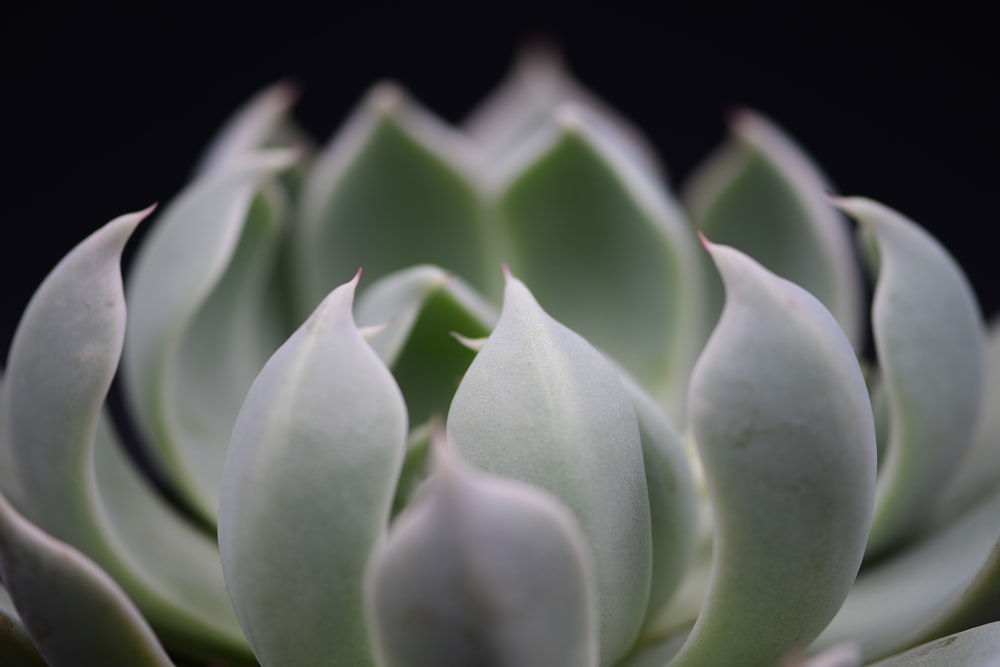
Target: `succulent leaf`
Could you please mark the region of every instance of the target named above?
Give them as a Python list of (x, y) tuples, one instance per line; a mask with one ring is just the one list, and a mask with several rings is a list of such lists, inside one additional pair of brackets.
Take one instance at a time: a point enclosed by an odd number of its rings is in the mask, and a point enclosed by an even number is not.
[(698, 524), (698, 497), (688, 460), (679, 436), (661, 408), (631, 377), (623, 373), (621, 377), (635, 411), (639, 428), (650, 511), (653, 555), (652, 580), (647, 611), (647, 628), (677, 590), (689, 568), (696, 543)]
[(916, 643), (964, 627), (992, 605), (994, 614), (1000, 590), (1000, 492), (991, 497), (936, 533), (910, 545), (904, 550), (892, 554), (863, 570), (838, 614), (816, 642), (817, 646), (825, 646), (848, 639), (859, 643), (868, 659), (875, 659), (912, 646)]
[(597, 601), (590, 550), (577, 520), (559, 500), (532, 485), (478, 473), (457, 459), (443, 442), (435, 442), (433, 473), (418, 498), (394, 521), (386, 541), (374, 551), (366, 576), (366, 605), (373, 644), (383, 667), (437, 667), (441, 665), (489, 665), (500, 667), (598, 666)]
[(384, 535), (405, 451), (407, 435), (407, 413), (400, 391), (387, 368), (360, 335), (351, 313), (357, 277), (334, 290), (315, 312), (269, 360), (251, 387), (235, 424), (223, 476), (220, 500), (219, 541), (224, 574), (238, 618), (263, 667), (329, 664), (371, 665), (363, 618), (362, 573), (372, 548)]
[[(128, 597), (115, 581), (92, 561), (77, 550), (54, 539), (26, 520), (0, 494), (0, 574), (16, 605), (19, 617), (37, 649), (50, 667), (173, 667), (171, 663), (153, 631)], [(24, 664), (35, 665), (30, 653), (24, 653)]]
[(321, 152), (305, 184), (302, 203), (302, 218), (295, 245), (303, 309), (311, 309), (331, 288), (347, 279), (359, 265), (364, 267), (367, 278), (374, 279), (416, 264), (431, 263), (446, 267), (486, 294), (496, 293), (495, 280), (488, 268), (480, 199), (475, 183), (469, 177), (472, 154), (466, 139), (420, 108), (392, 83), (376, 86), (331, 144)]
[(995, 667), (1000, 650), (1000, 621), (988, 624), (934, 640), (901, 654), (873, 664), (870, 667)]
[[(129, 317), (123, 364), (126, 395), (135, 414), (140, 432), (181, 493), (209, 526), (216, 522), (219, 480), (231, 426), (249, 384), (273, 348), (265, 341), (271, 330), (261, 324), (260, 295), (274, 258), (276, 201), (269, 198), (254, 200), (263, 183), (294, 162), (294, 152), (278, 151), (249, 155), (232, 168), (195, 183), (164, 212), (137, 255), (129, 275), (128, 291)], [(239, 330), (238, 344), (230, 345), (232, 332)]]
[(224, 124), (202, 156), (195, 172), (196, 178), (204, 178), (216, 174), (224, 173), (238, 167), (248, 156), (264, 148), (283, 147), (287, 148), (302, 142), (282, 141), (293, 132), (288, 115), (298, 95), (297, 87), (284, 80), (259, 92), (241, 108)]
[[(770, 270), (800, 285), (819, 299), (835, 316), (856, 349), (860, 349), (863, 333), (862, 289), (851, 236), (845, 220), (829, 205), (824, 193), (830, 190), (829, 184), (809, 156), (775, 125), (757, 113), (743, 109), (731, 118), (730, 139), (695, 172), (686, 184), (684, 202), (694, 221), (707, 237), (744, 251)], [(723, 286), (708, 262), (707, 315), (713, 323), (723, 307)]]
[(690, 420), (704, 468), (716, 524), (711, 583), (705, 603), (686, 644), (670, 664), (678, 667), (731, 664), (771, 666), (791, 651), (804, 649), (834, 616), (848, 592), (860, 566), (873, 505), (876, 472), (874, 423), (864, 380), (849, 341), (831, 314), (807, 291), (779, 277), (732, 247), (706, 244), (723, 278), (727, 298), (720, 320), (694, 370), (689, 399)]
[(425, 423), (433, 414), (444, 415), (463, 375), (476, 354), (449, 335), (456, 332), (471, 338), (486, 337), (497, 319), (495, 309), (458, 277), (434, 266), (422, 265), (403, 270), (384, 277), (368, 288), (359, 300), (356, 312), (360, 327), (387, 324), (371, 341), (373, 347), (392, 372), (403, 392), (411, 423)]
[(697, 259), (697, 244), (678, 207), (656, 183), (634, 167), (616, 146), (603, 139), (584, 108), (562, 109), (558, 126), (522, 154), (498, 188), (494, 203), (505, 240), (511, 268), (531, 286), (541, 304), (560, 320), (618, 361), (663, 404), (674, 423), (682, 424), (684, 387), (704, 335), (701, 313), (701, 274)]
[(6, 667), (45, 667), (44, 660), (39, 654), (21, 620), (6, 589), (0, 585), (0, 663)]
[(838, 199), (838, 205), (873, 233), (879, 246), (880, 270), (872, 308), (873, 333), (890, 412), (890, 439), (886, 460), (880, 465), (877, 499), (868, 548), (869, 556), (881, 554), (904, 539), (924, 520), (943, 484), (956, 469), (971, 442), (982, 399), (986, 361), (986, 333), (975, 297), (960, 268), (935, 239), (913, 222), (882, 205), (864, 198)]
[(988, 334), (983, 401), (972, 442), (968, 450), (962, 457), (957, 470), (940, 491), (934, 510), (929, 521), (931, 526), (942, 526), (987, 497), (1000, 486), (1000, 318), (992, 320)]
[(22, 483), (24, 511), (45, 530), (84, 552), (112, 574), (136, 601), (169, 645), (189, 655), (247, 660), (249, 650), (230, 609), (213, 540), (174, 513), (139, 474), (116, 439), (101, 408), (120, 356), (126, 318), (119, 265), (121, 249), (147, 211), (116, 218), (80, 244), (53, 270), (31, 300), (13, 339), (3, 391), (4, 427), (16, 472)]
[(649, 502), (638, 423), (632, 403), (614, 367), (588, 343), (545, 313), (522, 282), (508, 275), (503, 306), (498, 324), (472, 363), (455, 394), (448, 417), (449, 436), (462, 457), (484, 471), (534, 484), (554, 494), (572, 510), (586, 533), (596, 568), (600, 606), (601, 665), (607, 665), (624, 655), (636, 637), (645, 616), (651, 580), (652, 547)]
[(602, 129), (602, 133), (619, 148), (631, 163), (655, 180), (663, 180), (663, 169), (654, 149), (640, 131), (616, 111), (585, 88), (568, 73), (560, 53), (551, 44), (531, 43), (522, 49), (506, 79), (470, 113), (463, 123), (463, 128), (477, 144), (480, 162), (487, 181), (496, 165), (503, 164), (537, 136), (551, 130), (555, 112), (564, 105), (571, 104), (588, 110)]

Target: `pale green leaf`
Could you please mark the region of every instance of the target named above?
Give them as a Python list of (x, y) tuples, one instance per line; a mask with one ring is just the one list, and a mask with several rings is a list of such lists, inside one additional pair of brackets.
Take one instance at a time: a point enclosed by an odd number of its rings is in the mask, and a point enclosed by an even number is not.
[(384, 277), (368, 288), (360, 299), (356, 311), (359, 325), (364, 327), (386, 322), (387, 326), (372, 339), (372, 346), (390, 369), (402, 389), (411, 423), (423, 423), (435, 415), (444, 416), (461, 379), (476, 354), (451, 336), (454, 331), (472, 338), (487, 336), (497, 317), (495, 309), (458, 277), (434, 266), (422, 265), (402, 270)]
[(0, 663), (6, 667), (45, 667), (45, 663), (35, 647), (16, 610), (5, 588), (0, 584)]
[(697, 244), (679, 209), (659, 183), (634, 167), (620, 149), (595, 131), (591, 116), (584, 109), (574, 108), (561, 112), (559, 125), (521, 153), (499, 185), (494, 202), (511, 268), (529, 284), (541, 304), (558, 319), (615, 359), (664, 405), (674, 423), (683, 424), (683, 395), (690, 370), (704, 338), (702, 307), (702, 276), (697, 257)]
[(345, 281), (361, 266), (369, 280), (418, 264), (431, 263), (449, 269), (488, 295), (496, 292), (495, 270), (486, 253), (485, 229), (481, 220), (479, 195), (469, 176), (473, 156), (467, 140), (422, 109), (393, 84), (381, 84), (373, 89), (327, 148), (321, 152), (304, 186), (301, 220), (294, 246), (302, 308), (306, 313), (336, 285)]
[(882, 553), (905, 539), (926, 516), (941, 488), (958, 466), (972, 439), (982, 397), (986, 360), (985, 328), (973, 292), (960, 268), (940, 244), (919, 226), (888, 208), (871, 200), (853, 198), (838, 200), (838, 205), (873, 233), (879, 246), (880, 268), (872, 309), (874, 339), (890, 413), (890, 438), (886, 458), (880, 466), (877, 499), (868, 548), (869, 556)]
[(421, 494), (393, 523), (387, 540), (374, 552), (366, 576), (366, 605), (372, 643), (383, 667), (438, 667), (444, 665), (490, 665), (496, 667), (598, 666), (597, 600), (590, 551), (577, 519), (553, 496), (527, 484), (482, 474), (461, 463), (441, 440), (435, 443), (435, 467)]
[[(151, 628), (119, 585), (92, 561), (77, 550), (52, 538), (26, 520), (0, 494), (0, 574), (16, 605), (19, 618), (49, 667), (173, 667)], [(39, 664), (26, 652), (23, 664)]]
[(300, 146), (303, 142), (289, 139), (296, 134), (288, 117), (291, 108), (298, 96), (297, 87), (284, 80), (259, 92), (227, 120), (204, 152), (195, 171), (195, 178), (201, 179), (214, 174), (224, 173), (238, 166), (246, 157), (263, 148)]
[(671, 664), (679, 667), (735, 664), (770, 667), (792, 651), (804, 649), (831, 620), (846, 597), (861, 564), (874, 499), (876, 468), (875, 430), (865, 382), (850, 343), (829, 311), (802, 288), (769, 272), (746, 255), (730, 247), (706, 244), (723, 278), (727, 297), (720, 320), (694, 370), (689, 398), (690, 420), (704, 468), (716, 527), (711, 578), (707, 598), (688, 640)]
[(361, 336), (350, 313), (357, 279), (335, 289), (313, 314), (269, 360), (253, 384), (236, 421), (224, 471), (220, 502), (219, 541), (224, 574), (238, 618), (263, 667), (313, 666), (328, 663), (362, 666), (371, 663), (362, 613), (362, 572), (373, 546), (384, 536), (406, 447), (407, 429), (406, 409), (400, 391), (387, 368)]
[(223, 584), (216, 546), (209, 536), (191, 527), (171, 510), (140, 475), (117, 442), (101, 408), (120, 356), (126, 318), (119, 265), (121, 250), (133, 229), (148, 212), (119, 217), (89, 237), (61, 261), (31, 299), (15, 334), (3, 389), (4, 426), (17, 476), (22, 480), (24, 511), (46, 531), (87, 553), (121, 583), (172, 648), (196, 656), (245, 662), (250, 654), (231, 610)]
[(647, 629), (678, 589), (687, 573), (695, 549), (698, 529), (699, 498), (689, 463), (679, 436), (662, 410), (632, 378), (623, 373), (621, 379), (632, 401), (638, 422), (651, 519), (653, 556), (652, 575), (646, 622)]
[(863, 570), (838, 614), (816, 643), (820, 647), (846, 640), (859, 642), (867, 659), (879, 658), (949, 632), (968, 626), (989, 610), (995, 618), (1000, 587), (1000, 492), (936, 532), (892, 554)]
[(970, 447), (963, 457), (954, 475), (948, 480), (935, 501), (936, 505), (930, 519), (931, 525), (942, 525), (983, 499), (1000, 486), (1000, 317), (993, 320), (989, 328), (986, 357), (984, 399)]
[[(855, 347), (859, 350), (863, 339), (862, 289), (850, 231), (846, 221), (831, 207), (824, 195), (831, 187), (808, 155), (776, 126), (761, 115), (744, 110), (731, 117), (730, 139), (693, 174), (686, 185), (684, 201), (695, 223), (712, 241), (733, 246), (747, 253), (770, 270), (798, 284), (814, 295), (833, 313)], [(722, 286), (709, 262), (708, 307), (707, 314), (712, 322), (721, 310), (723, 301)]]
[(1000, 662), (1000, 621), (934, 640), (904, 653), (873, 664), (871, 667), (996, 667)]
[(231, 426), (250, 381), (279, 341), (268, 337), (268, 318), (263, 314), (264, 290), (274, 258), (279, 201), (273, 197), (255, 199), (263, 184), (293, 162), (295, 153), (278, 151), (245, 156), (231, 167), (195, 182), (165, 210), (140, 248), (128, 278), (129, 317), (123, 364), (126, 394), (141, 434), (180, 492), (209, 525), (215, 525), (219, 479)]
[(521, 281), (508, 276), (503, 308), (497, 326), (470, 366), (455, 395), (448, 418), (448, 433), (461, 456), (485, 471), (534, 484), (554, 494), (576, 514), (592, 549), (597, 574), (601, 627), (601, 664), (608, 665), (623, 655), (635, 639), (645, 616), (651, 581), (652, 548), (649, 503), (638, 424), (634, 408), (615, 368), (582, 338), (546, 315)]
[(463, 123), (463, 128), (478, 146), (480, 170), (487, 181), (497, 167), (510, 159), (537, 135), (549, 131), (553, 125), (555, 111), (568, 103), (588, 109), (592, 113), (606, 138), (616, 144), (629, 161), (655, 180), (663, 179), (663, 169), (650, 143), (634, 125), (584, 87), (569, 74), (560, 53), (549, 44), (533, 43), (522, 48), (505, 80), (474, 109)]

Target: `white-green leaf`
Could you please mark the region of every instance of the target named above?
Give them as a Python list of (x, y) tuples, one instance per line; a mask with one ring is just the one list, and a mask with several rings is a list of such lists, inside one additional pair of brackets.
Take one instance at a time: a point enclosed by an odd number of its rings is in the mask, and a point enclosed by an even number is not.
[[(15, 603), (19, 618), (49, 667), (173, 667), (152, 630), (126, 594), (112, 578), (87, 557), (75, 549), (54, 539), (27, 521), (0, 494), (0, 574)], [(4, 666), (37, 665), (38, 661), (25, 651), (20, 663), (3, 662)], [(1, 657), (6, 646), (0, 646)]]
[(730, 247), (706, 244), (724, 280), (726, 300), (722, 315), (694, 371), (689, 398), (690, 420), (705, 472), (716, 527), (711, 581), (705, 603), (686, 644), (670, 665), (686, 667), (735, 664), (770, 667), (792, 651), (804, 649), (831, 620), (846, 597), (861, 564), (874, 500), (876, 468), (875, 429), (866, 386), (852, 346), (831, 314), (810, 293), (770, 272), (746, 255)]
[(21, 620), (6, 589), (0, 584), (0, 663), (6, 667), (46, 667), (43, 659), (39, 654)]
[(544, 313), (522, 282), (508, 276), (502, 312), (498, 324), (468, 370), (455, 395), (448, 418), (448, 434), (462, 457), (487, 472), (528, 482), (553, 493), (572, 510), (582, 525), (593, 553), (598, 582), (601, 628), (601, 665), (607, 665), (623, 655), (634, 641), (645, 616), (651, 581), (652, 548), (649, 504), (638, 424), (633, 405), (614, 367), (583, 339)]
[(361, 265), (368, 281), (417, 264), (432, 263), (452, 271), (488, 295), (497, 291), (493, 261), (488, 262), (478, 193), (469, 176), (473, 158), (467, 140), (409, 99), (401, 89), (385, 82), (374, 88), (333, 140), (319, 155), (304, 185), (301, 221), (294, 247), (303, 311), (308, 312), (330, 289), (348, 279)]
[(1000, 318), (995, 318), (989, 328), (985, 374), (984, 399), (970, 447), (962, 458), (958, 468), (937, 497), (930, 521), (933, 525), (942, 525), (985, 498), (1000, 486)]
[[(731, 138), (695, 172), (686, 184), (684, 202), (695, 223), (712, 241), (733, 246), (747, 253), (770, 270), (800, 285), (819, 299), (834, 315), (857, 350), (863, 342), (863, 321), (862, 288), (849, 225), (830, 205), (824, 194), (832, 188), (808, 155), (776, 126), (761, 115), (744, 109), (732, 117), (730, 124)], [(709, 283), (707, 287), (708, 316), (713, 322), (721, 310), (723, 301), (722, 286), (708, 261)]]
[(458, 277), (434, 266), (419, 265), (385, 276), (365, 291), (357, 306), (357, 321), (362, 328), (383, 323), (387, 324), (371, 341), (373, 347), (392, 372), (403, 392), (411, 424), (423, 423), (435, 415), (444, 416), (462, 377), (476, 353), (464, 346), (451, 335), (456, 332), (467, 337), (486, 337), (497, 318), (495, 309)]
[(551, 129), (556, 110), (568, 103), (588, 109), (592, 113), (606, 138), (618, 146), (627, 159), (653, 179), (662, 180), (663, 170), (649, 141), (630, 122), (571, 77), (560, 54), (550, 44), (532, 43), (521, 50), (505, 80), (472, 111), (463, 123), (463, 128), (477, 144), (481, 172), (486, 180), (502, 164), (531, 142), (534, 137)]
[(984, 611), (995, 615), (1000, 585), (1000, 494), (995, 492), (992, 496), (932, 535), (912, 543), (863, 570), (838, 614), (816, 643), (820, 647), (846, 640), (859, 642), (867, 659), (879, 658), (983, 620)]
[(222, 128), (204, 152), (195, 171), (195, 177), (201, 179), (213, 174), (223, 173), (239, 166), (248, 156), (261, 149), (276, 146), (289, 147), (303, 141), (287, 141), (288, 135), (295, 135), (288, 114), (298, 95), (298, 91), (294, 85), (286, 81), (273, 85), (259, 92), (225, 122)]
[(281, 202), (278, 195), (258, 197), (262, 185), (294, 161), (295, 153), (279, 151), (246, 155), (229, 168), (196, 181), (165, 210), (142, 245), (129, 274), (128, 291), (129, 315), (123, 365), (126, 394), (141, 434), (180, 492), (210, 526), (216, 521), (219, 479), (233, 420), (255, 374), (281, 339), (272, 340), (269, 319), (263, 310), (265, 287), (276, 249)]
[(1000, 622), (995, 622), (934, 640), (904, 653), (873, 664), (871, 667), (996, 667), (1000, 662)]
[(506, 262), (531, 286), (540, 303), (559, 320), (618, 361), (664, 405), (674, 423), (683, 424), (683, 397), (689, 373), (705, 335), (702, 312), (702, 275), (695, 238), (678, 207), (661, 185), (633, 165), (621, 150), (596, 130), (592, 117), (582, 108), (562, 109), (558, 124), (519, 155), (498, 184), (493, 203), (505, 244)]
[(868, 199), (854, 198), (837, 201), (839, 206), (873, 232), (879, 247), (880, 269), (872, 309), (872, 320), (875, 344), (890, 412), (890, 439), (886, 458), (880, 466), (877, 499), (868, 548), (869, 557), (883, 552), (905, 539), (925, 516), (971, 443), (982, 398), (986, 361), (985, 329), (974, 294), (959, 266), (936, 240), (916, 224), (884, 206)]
[(590, 550), (576, 518), (553, 496), (531, 485), (478, 473), (458, 460), (442, 441), (436, 442), (434, 472), (416, 500), (393, 523), (387, 540), (373, 553), (366, 576), (366, 606), (372, 644), (382, 667), (436, 667), (456, 665), (490, 665), (496, 667), (598, 667), (597, 599)]
[(102, 407), (120, 356), (126, 316), (119, 264), (122, 247), (146, 212), (119, 217), (87, 238), (61, 261), (35, 293), (21, 320), (12, 345), (3, 390), (4, 427), (16, 472), (22, 483), (24, 512), (46, 531), (80, 549), (106, 569), (127, 590), (169, 646), (188, 655), (246, 663), (250, 654), (226, 596), (215, 541), (177, 516), (143, 478), (117, 442)]
[(677, 590), (689, 569), (697, 538), (699, 501), (690, 465), (679, 436), (662, 410), (648, 394), (629, 376), (622, 374), (621, 379), (632, 401), (639, 428), (650, 510), (653, 554), (652, 575), (646, 625), (647, 630)]
[(351, 314), (356, 279), (334, 290), (314, 313), (270, 359), (252, 385), (235, 425), (224, 471), (220, 501), (219, 542), (226, 582), (239, 620), (263, 667), (314, 666), (320, 664), (371, 665), (363, 617), (362, 573), (373, 546), (384, 536), (406, 447), (407, 419), (403, 398), (388, 369), (361, 336)]

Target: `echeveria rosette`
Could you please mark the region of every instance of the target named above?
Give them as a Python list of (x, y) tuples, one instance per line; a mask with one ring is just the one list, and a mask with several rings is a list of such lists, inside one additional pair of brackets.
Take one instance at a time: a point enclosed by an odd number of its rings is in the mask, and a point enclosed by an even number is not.
[[(551, 50), (527, 50), (504, 83), (458, 128), (433, 116), (396, 84), (377, 84), (328, 146), (316, 152), (288, 114), (296, 91), (285, 83), (266, 89), (231, 119), (200, 161), (190, 187), (162, 211), (122, 289), (118, 266), (122, 246), (142, 213), (115, 220), (69, 254), (40, 289), (19, 328), (3, 379), (0, 448), (0, 540), (11, 601), (0, 599), (0, 656), (37, 666), (31, 636), (53, 667), (79, 666), (80, 640), (112, 646), (127, 664), (166, 664), (140, 612), (176, 660), (289, 666), (327, 660), (386, 665), (449, 661), (472, 646), (476, 661), (623, 667), (732, 664), (857, 665), (1000, 617), (1000, 482), (997, 328), (987, 336), (971, 291), (948, 253), (912, 222), (872, 201), (828, 199), (826, 180), (804, 152), (772, 123), (749, 111), (733, 116), (731, 140), (689, 180), (683, 209), (664, 184), (665, 172), (639, 131), (569, 77)], [(126, 456), (103, 406), (125, 337), (124, 392), (141, 437), (196, 522), (165, 504)], [(863, 319), (848, 224), (837, 208), (859, 221), (877, 285), (872, 317), (878, 364), (868, 366), (866, 390), (855, 354)], [(976, 665), (996, 655), (996, 625), (986, 625), (883, 663)], [(15, 571), (27, 561), (59, 576), (19, 579)], [(445, 416), (454, 451), (429, 444)], [(80, 591), (76, 608), (37, 585)], [(428, 627), (398, 622), (426, 610), (436, 614)], [(57, 618), (42, 637), (32, 618)], [(695, 227), (721, 246), (698, 247)], [(537, 615), (511, 613), (522, 602)]]

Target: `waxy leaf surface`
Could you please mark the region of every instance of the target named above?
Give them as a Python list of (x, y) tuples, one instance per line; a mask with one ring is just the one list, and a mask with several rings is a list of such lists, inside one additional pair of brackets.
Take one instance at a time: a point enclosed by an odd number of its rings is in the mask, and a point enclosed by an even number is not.
[(805, 649), (831, 620), (846, 597), (861, 564), (874, 498), (876, 468), (875, 431), (867, 390), (851, 345), (832, 315), (807, 291), (773, 274), (741, 252), (726, 246), (706, 244), (725, 282), (726, 301), (720, 320), (694, 370), (689, 399), (690, 421), (703, 465), (715, 522), (712, 573), (706, 601), (685, 646), (670, 664), (679, 667), (733, 664), (769, 667), (793, 651)]
[(634, 640), (645, 617), (651, 579), (652, 547), (649, 503), (636, 413), (613, 365), (584, 340), (546, 314), (519, 280), (508, 277), (500, 320), (465, 375), (454, 398), (448, 418), (448, 433), (460, 455), (477, 467), (491, 473), (531, 483), (554, 494), (570, 508), (580, 522), (592, 551), (597, 575), (601, 626), (601, 665), (607, 665), (623, 655)]

